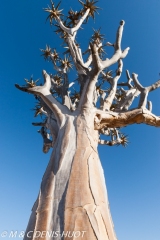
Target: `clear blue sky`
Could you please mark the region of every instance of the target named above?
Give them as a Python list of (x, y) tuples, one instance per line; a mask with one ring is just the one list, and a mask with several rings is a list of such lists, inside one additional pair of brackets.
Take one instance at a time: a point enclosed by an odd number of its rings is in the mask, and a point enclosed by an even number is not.
[[(1, 46), (0, 55), (0, 75), (1, 85), (0, 89), (1, 107), (1, 147), (0, 190), (1, 194), (0, 201), (0, 233), (4, 230), (25, 230), (30, 215), (30, 211), (38, 193), (41, 180), (51, 153), (46, 155), (42, 154), (42, 140), (35, 127), (32, 127), (31, 122), (35, 121), (32, 110), (35, 101), (33, 96), (20, 92), (14, 87), (15, 83), (24, 84), (24, 78), (29, 78), (33, 73), (34, 79), (41, 78), (42, 69), (51, 72), (52, 66), (41, 58), (39, 48), (45, 48), (46, 43), (53, 47), (57, 47), (59, 52), (61, 51), (60, 44), (48, 22), (44, 23), (47, 15), (42, 9), (48, 5), (50, 0), (20, 0), (12, 1), (1, 0), (0, 17)], [(142, 125), (136, 125), (125, 128), (125, 133), (129, 135), (130, 143), (126, 149), (121, 147), (99, 147), (100, 155), (104, 169), (107, 185), (111, 210), (117, 236), (119, 240), (159, 240), (160, 232), (160, 190), (160, 145), (159, 141), (160, 129)], [(96, 17), (96, 22), (90, 20), (88, 25), (84, 25), (79, 35), (79, 41), (85, 50), (92, 32), (92, 27), (96, 29), (102, 26), (102, 33), (106, 35), (106, 40), (112, 42), (114, 41), (117, 28), (121, 19), (126, 21), (123, 37), (122, 47), (131, 47), (128, 57), (124, 60), (124, 68), (139, 74), (139, 79), (145, 87), (160, 79), (160, 52), (159, 48), (160, 40), (160, 16), (159, 12), (160, 6), (160, 0), (136, 0), (132, 1), (124, 0), (114, 0), (110, 1), (100, 0), (97, 5), (103, 8)], [(150, 94), (149, 99), (153, 101), (153, 113), (160, 115), (160, 89)], [(80, 4), (75, 0), (67, 0), (62, 2), (62, 7), (66, 12), (71, 7), (75, 10), (80, 8)], [(126, 80), (124, 73), (121, 80)]]

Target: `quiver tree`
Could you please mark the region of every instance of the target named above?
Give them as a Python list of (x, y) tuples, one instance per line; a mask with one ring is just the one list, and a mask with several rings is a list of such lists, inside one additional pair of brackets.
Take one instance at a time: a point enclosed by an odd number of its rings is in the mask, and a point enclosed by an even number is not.
[[(43, 140), (43, 152), (47, 153), (51, 147), (53, 150), (49, 163), (43, 177), (38, 197), (32, 209), (32, 213), (30, 218), (26, 232), (43, 231), (59, 231), (62, 235), (56, 236), (56, 239), (63, 239), (62, 233), (70, 230), (71, 236), (73, 231), (85, 231), (83, 239), (88, 240), (92, 240), (96, 239), (100, 240), (116, 240), (113, 223), (111, 217), (103, 172), (99, 158), (97, 148), (98, 144), (109, 145), (107, 146), (121, 145), (126, 146), (128, 141), (126, 135), (121, 132), (121, 128), (134, 123), (143, 123), (157, 127), (160, 126), (160, 118), (156, 116), (152, 113), (152, 104), (148, 99), (149, 92), (154, 90), (160, 86), (160, 80), (149, 86), (145, 87), (141, 85), (138, 79), (138, 75), (133, 72), (132, 77), (127, 69), (126, 72), (126, 81), (120, 81), (123, 68), (123, 59), (128, 55), (129, 47), (122, 51), (121, 46), (122, 37), (125, 22), (122, 20), (119, 25), (114, 43), (108, 42), (104, 44), (104, 36), (99, 30), (94, 30), (90, 40), (88, 49), (83, 53), (80, 46), (77, 41), (76, 36), (83, 23), (87, 23), (89, 17), (95, 17), (95, 14), (99, 8), (95, 5), (98, 1), (86, 0), (84, 3), (80, 1), (82, 8), (79, 12), (75, 12), (71, 9), (66, 17), (62, 14), (62, 10), (51, 1), (51, 7), (43, 9), (49, 14), (48, 17), (50, 24), (56, 27), (55, 31), (60, 37), (65, 45), (66, 50), (62, 59), (57, 51), (49, 46), (45, 49), (41, 49), (43, 57), (53, 64), (54, 72), (49, 74), (43, 69), (44, 84), (37, 85), (38, 80), (34, 81), (32, 76), (30, 80), (25, 79), (27, 85), (23, 86), (15, 85), (20, 90), (34, 95), (37, 101), (35, 109), (35, 116), (40, 115), (44, 116), (41, 122), (33, 123), (34, 126), (40, 126), (40, 130)], [(109, 58), (105, 58), (105, 48), (113, 47), (113, 55)], [(69, 70), (77, 71), (77, 79), (69, 81)], [(132, 108), (132, 104), (134, 99), (139, 96), (139, 103), (137, 107)], [(34, 233), (32, 238), (26, 234), (25, 239), (34, 239)], [(111, 70), (112, 65), (117, 65), (116, 70)], [(45, 235), (39, 239), (50, 239)], [(74, 236), (66, 237), (64, 239), (74, 239)]]

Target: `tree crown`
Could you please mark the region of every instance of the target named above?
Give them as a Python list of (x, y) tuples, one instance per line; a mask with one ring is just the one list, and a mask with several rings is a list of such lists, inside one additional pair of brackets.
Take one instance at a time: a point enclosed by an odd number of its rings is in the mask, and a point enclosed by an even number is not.
[[(60, 7), (60, 3), (56, 4), (51, 0), (51, 5), (43, 10), (48, 13), (47, 21), (48, 19), (51, 26), (55, 26), (55, 32), (62, 39), (65, 50), (62, 57), (55, 49), (46, 44), (46, 49), (40, 49), (45, 60), (53, 63), (54, 73), (48, 74), (43, 70), (44, 81), (44, 85), (37, 86), (38, 79), (35, 82), (31, 76), (31, 80), (25, 79), (26, 85), (22, 87), (16, 84), (17, 89), (34, 94), (37, 100), (35, 111), (35, 117), (39, 115), (44, 115), (45, 117), (41, 123), (35, 123), (32, 125), (37, 125), (42, 127), (40, 131), (44, 139), (45, 145), (44, 153), (53, 145), (55, 134), (51, 133), (51, 138), (49, 134), (50, 127), (47, 121), (51, 118), (60, 126), (62, 119), (62, 115), (67, 114), (76, 114), (85, 108), (93, 108), (95, 113), (94, 117), (95, 129), (98, 130), (100, 135), (106, 135), (111, 137), (111, 140), (107, 140), (99, 139), (99, 144), (112, 146), (121, 144), (126, 147), (128, 141), (127, 136), (120, 132), (120, 128), (129, 124), (144, 122), (151, 125), (159, 126), (159, 118), (152, 114), (152, 103), (148, 99), (148, 93), (160, 87), (160, 80), (149, 86), (145, 87), (141, 85), (138, 79), (138, 75), (134, 73), (130, 76), (129, 70), (126, 70), (126, 81), (118, 82), (121, 76), (123, 68), (123, 59), (128, 55), (129, 47), (122, 51), (121, 45), (124, 26), (125, 22), (121, 20), (118, 26), (115, 43), (105, 42), (105, 35), (101, 33), (101, 28), (94, 29), (87, 49), (83, 52), (77, 38), (77, 33), (83, 24), (87, 23), (90, 17), (95, 19), (95, 15), (100, 9), (97, 5), (98, 1), (91, 0), (79, 1), (82, 7), (80, 11), (74, 11), (70, 9), (67, 16), (64, 16)], [(69, 81), (69, 72), (73, 70), (77, 72), (77, 78), (73, 81)], [(113, 55), (109, 58), (106, 57), (107, 47), (113, 48)], [(131, 107), (134, 99), (139, 96), (139, 103), (136, 109)], [(117, 63), (117, 69), (112, 71), (110, 67)]]

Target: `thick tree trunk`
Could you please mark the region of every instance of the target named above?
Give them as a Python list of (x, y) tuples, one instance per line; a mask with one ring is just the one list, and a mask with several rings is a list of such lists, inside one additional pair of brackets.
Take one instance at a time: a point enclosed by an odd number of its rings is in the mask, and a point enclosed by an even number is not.
[[(103, 172), (98, 155), (97, 148), (98, 132), (94, 130), (92, 114), (86, 112), (77, 117), (73, 116), (67, 116), (65, 122), (59, 131), (56, 143), (49, 164), (43, 177), (39, 195), (37, 200), (34, 204), (24, 239), (56, 239), (60, 240), (63, 239), (72, 240), (76, 239), (93, 240), (116, 240), (114, 229), (110, 213)], [(39, 237), (33, 233), (38, 232)], [(58, 231), (58, 236), (54, 232)]]

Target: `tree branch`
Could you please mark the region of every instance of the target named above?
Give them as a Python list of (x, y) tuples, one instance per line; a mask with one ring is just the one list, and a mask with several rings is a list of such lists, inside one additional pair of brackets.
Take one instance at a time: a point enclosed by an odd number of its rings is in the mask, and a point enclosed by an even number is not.
[(118, 68), (116, 72), (116, 76), (115, 77), (110, 79), (111, 89), (109, 94), (105, 100), (104, 101), (104, 105), (103, 103), (102, 109), (105, 110), (109, 111), (115, 97), (116, 92), (117, 88), (117, 83), (118, 81), (121, 76), (123, 65), (123, 63), (121, 59), (118, 62)]
[(136, 88), (132, 88), (128, 90), (123, 90), (123, 88), (121, 88), (121, 91), (123, 91), (123, 95), (125, 95), (123, 97), (118, 103), (115, 109), (115, 111), (124, 110), (128, 110), (129, 108), (132, 104), (136, 96), (137, 98), (140, 93)]
[[(42, 130), (38, 132), (42, 133), (41, 134), (44, 140), (44, 143), (47, 143), (46, 148), (47, 149), (49, 150), (48, 146), (53, 147), (55, 142), (56, 141), (59, 129), (58, 124), (57, 126), (57, 122), (53, 114), (54, 113), (48, 113), (48, 117), (47, 118), (44, 122), (32, 123), (33, 126), (39, 126), (44, 127), (40, 129)], [(52, 141), (49, 139), (46, 131), (43, 130), (48, 129), (50, 133), (50, 134), (52, 137)], [(48, 140), (45, 141), (46, 137)], [(47, 152), (46, 150), (45, 153)]]
[(131, 77), (130, 78), (130, 74), (128, 70), (126, 70), (127, 82), (123, 82), (116, 84), (119, 86), (126, 86), (130, 89), (134, 87), (132, 85), (131, 82), (133, 81)]
[(52, 142), (49, 138), (49, 134), (46, 132), (45, 127), (41, 127), (40, 131), (37, 132), (41, 133), (43, 140), (43, 152), (46, 153), (47, 153), (52, 146)]
[(74, 41), (73, 37), (69, 36), (67, 37), (67, 41), (70, 51), (72, 57), (76, 68), (79, 74), (84, 74), (86, 75), (89, 71), (87, 67), (86, 67), (82, 58), (82, 55), (80, 53), (81, 49), (80, 51), (79, 47), (77, 47)]
[(63, 120), (64, 116), (65, 113), (69, 113), (66, 107), (64, 106), (60, 103), (52, 96), (50, 91), (51, 87), (51, 81), (50, 76), (45, 72), (47, 71), (43, 71), (44, 82), (45, 82), (43, 86), (36, 86), (31, 88), (29, 87), (22, 87), (17, 84), (14, 85), (19, 89), (19, 90), (30, 93), (36, 95), (40, 96), (47, 105), (53, 112), (57, 120), (58, 124), (58, 125), (62, 125), (61, 124)]
[(80, 48), (76, 46), (75, 42), (74, 42), (76, 34), (79, 29), (84, 21), (87, 17), (90, 11), (89, 7), (78, 21), (75, 27), (69, 28), (65, 26), (64, 25), (62, 21), (58, 15), (56, 16), (55, 16), (58, 23), (61, 29), (67, 33), (67, 37), (66, 40), (68, 44), (70, 51), (72, 57), (75, 64), (75, 66), (79, 74), (87, 74), (88, 70), (88, 68), (86, 67), (82, 58), (82, 56)]
[(115, 63), (119, 61), (118, 60), (126, 57), (128, 53), (129, 49), (129, 47), (127, 48), (123, 51), (121, 49), (121, 43), (122, 39), (123, 27), (125, 22), (122, 20), (120, 23), (120, 25), (117, 32), (116, 40), (115, 44), (108, 44), (114, 46), (115, 52), (111, 58), (109, 59), (107, 58), (106, 60), (102, 61), (98, 53), (98, 50), (96, 44), (90, 44), (91, 47), (93, 60), (95, 65), (98, 69), (98, 71), (102, 71), (104, 69), (109, 67)]
[(148, 93), (160, 87), (160, 80), (159, 80), (155, 83), (150, 86), (146, 87), (144, 87), (139, 83), (138, 78), (138, 74), (133, 73), (132, 76), (135, 86), (140, 92), (140, 99), (139, 103), (138, 108), (146, 108), (147, 102)]
[(125, 22), (122, 20), (121, 22), (120, 20), (120, 25), (117, 31), (116, 39), (116, 43), (115, 41), (114, 46), (115, 52), (111, 59), (106, 59), (106, 60), (101, 62), (101, 63), (103, 67), (103, 69), (108, 67), (112, 65), (118, 61), (120, 59), (125, 58), (128, 53), (129, 49), (130, 49), (129, 47), (127, 48), (123, 51), (121, 49), (121, 44), (123, 32)]
[[(93, 49), (92, 47), (97, 63), (98, 66), (101, 71), (106, 68), (107, 68), (117, 62), (118, 60), (126, 57), (130, 48), (129, 47), (127, 48), (123, 51), (121, 49), (121, 43), (122, 39), (123, 29), (125, 22), (122, 20), (120, 23), (120, 25), (117, 31), (116, 40), (115, 44), (113, 44), (115, 51), (115, 52), (111, 58), (109, 59), (107, 58), (106, 60), (102, 61), (99, 56), (98, 52), (95, 46), (94, 47)], [(110, 45), (112, 45), (111, 43)]]
[(104, 112), (100, 110), (97, 110), (95, 116), (95, 129), (101, 129), (105, 127), (114, 128), (124, 127), (135, 123), (139, 124), (142, 123), (153, 126), (158, 127), (160, 127), (160, 117), (153, 114), (148, 110), (146, 109), (134, 109), (134, 110), (123, 112), (118, 113), (112, 112)]
[[(87, 85), (86, 85), (84, 90), (85, 94), (83, 92), (83, 104), (81, 100), (81, 104), (80, 106), (84, 105), (85, 107), (89, 107), (93, 106), (94, 91), (95, 89), (96, 83), (98, 79), (99, 73), (102, 71), (101, 66), (100, 60), (98, 52), (98, 48), (96, 44), (94, 43), (90, 43), (90, 46), (92, 54), (92, 58), (93, 66), (92, 70), (89, 75)], [(118, 59), (119, 63), (119, 67), (118, 68), (116, 77), (113, 80), (113, 92), (110, 93), (109, 98), (110, 102), (106, 103), (106, 108), (110, 108), (111, 105), (115, 95), (117, 84), (117, 82), (121, 75), (123, 65), (122, 60)]]
[(94, 96), (94, 92), (97, 80), (98, 80), (99, 73), (95, 74), (93, 74), (89, 76), (84, 87), (83, 92), (81, 98), (82, 100), (79, 105), (81, 106), (79, 107), (83, 106), (83, 108), (92, 108), (94, 104), (93, 103)]
[(72, 35), (73, 37), (73, 34), (75, 39), (75, 34), (79, 29), (84, 21), (87, 17), (90, 11), (90, 9), (87, 9), (83, 16), (81, 18), (78, 22), (77, 25), (72, 28), (68, 28), (65, 26), (64, 25), (62, 21), (58, 15), (56, 18), (56, 19), (58, 23), (62, 30), (69, 34), (70, 35)]
[(73, 36), (73, 33), (78, 31), (84, 21), (87, 17), (90, 11), (89, 7), (84, 14), (78, 22), (76, 26), (75, 27), (71, 29), (71, 33)]
[(118, 83), (117, 85), (120, 86), (127, 86), (128, 88), (128, 90), (124, 90), (122, 87), (120, 90), (122, 93), (122, 97), (121, 99), (116, 106), (115, 111), (124, 110), (128, 110), (129, 108), (132, 104), (136, 96), (137, 98), (140, 93), (138, 89), (136, 87), (132, 86), (131, 82), (134, 80), (131, 78), (128, 70), (126, 70), (127, 82)]
[(148, 109), (151, 113), (152, 111), (152, 102), (150, 101), (147, 102), (148, 108)]
[(116, 140), (111, 141), (99, 139), (98, 143), (101, 145), (105, 145), (112, 146), (117, 145), (121, 143), (120, 141), (116, 139)]

